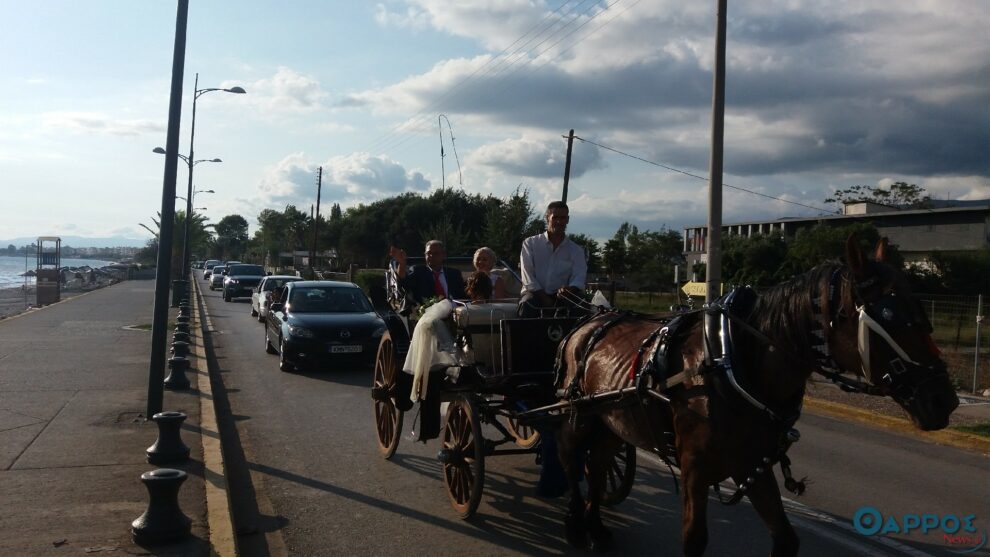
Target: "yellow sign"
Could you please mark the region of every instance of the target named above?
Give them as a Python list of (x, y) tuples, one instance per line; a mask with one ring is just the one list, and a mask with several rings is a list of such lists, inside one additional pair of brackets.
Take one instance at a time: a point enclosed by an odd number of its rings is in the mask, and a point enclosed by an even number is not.
[[(682, 286), (682, 291), (687, 295), (691, 296), (706, 297), (706, 283), (702, 282), (695, 282), (691, 281), (693, 282), (688, 282)], [(720, 287), (720, 293), (723, 288)]]

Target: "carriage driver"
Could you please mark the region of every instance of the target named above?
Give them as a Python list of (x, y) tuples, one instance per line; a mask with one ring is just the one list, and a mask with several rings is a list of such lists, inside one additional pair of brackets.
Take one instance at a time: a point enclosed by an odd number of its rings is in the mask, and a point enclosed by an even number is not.
[[(519, 300), (519, 317), (540, 317), (541, 308), (572, 307), (585, 288), (587, 268), (586, 256), (583, 248), (566, 237), (566, 227), (569, 221), (569, 208), (564, 201), (553, 201), (547, 207), (545, 215), (547, 229), (545, 233), (529, 237), (523, 243), (521, 253), (522, 280), (524, 292)], [(557, 453), (555, 433), (550, 427), (538, 427), (542, 440), (540, 446), (542, 467), (536, 493), (544, 497), (559, 497), (567, 491), (567, 480)]]
[(569, 221), (569, 209), (564, 201), (554, 201), (548, 205), (545, 213), (546, 233), (531, 236), (523, 241), (520, 259), (522, 275), (523, 293), (519, 302), (519, 316), (524, 317), (540, 317), (540, 308), (565, 307), (573, 305), (569, 300), (575, 299), (585, 288), (587, 269), (586, 255), (583, 248), (566, 237), (566, 227)]

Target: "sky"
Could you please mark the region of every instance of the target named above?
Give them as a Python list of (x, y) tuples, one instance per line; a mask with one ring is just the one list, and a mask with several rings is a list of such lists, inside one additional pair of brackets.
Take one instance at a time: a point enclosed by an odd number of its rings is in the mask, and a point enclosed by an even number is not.
[[(196, 190), (195, 205), (215, 223), (228, 214), (242, 214), (255, 230), (258, 211), (294, 205), (308, 211), (316, 197), (317, 167), (323, 166), (322, 208), (338, 202), (344, 209), (401, 193), (456, 187), (473, 194), (505, 196), (522, 187), (538, 209), (561, 195), (568, 129), (584, 140), (575, 141), (568, 198), (572, 217), (569, 229), (604, 241), (625, 221), (650, 231), (700, 225), (707, 221), (715, 1), (637, 0), (389, 0), (381, 2), (316, 0), (213, 2), (190, 0), (179, 151), (188, 156), (195, 74), (201, 89), (243, 87), (248, 94), (204, 93), (197, 102), (194, 159), (223, 159), (194, 167)], [(884, 187), (897, 180), (917, 184), (939, 199), (990, 199), (990, 2), (979, 0), (728, 0), (724, 178), (724, 193), (723, 222), (815, 215), (836, 208), (823, 202), (832, 192), (855, 185)], [(166, 141), (176, 10), (175, 2), (125, 0), (0, 2), (0, 192), (0, 239), (46, 235), (149, 239), (144, 228), (161, 208), (165, 157), (151, 152)], [(177, 190), (185, 196), (187, 167), (180, 163)]]

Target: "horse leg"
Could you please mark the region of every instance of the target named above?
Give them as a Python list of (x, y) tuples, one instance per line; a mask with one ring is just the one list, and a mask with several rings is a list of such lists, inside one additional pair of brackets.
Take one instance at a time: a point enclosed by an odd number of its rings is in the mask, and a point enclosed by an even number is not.
[(612, 533), (605, 527), (601, 518), (600, 509), (606, 486), (606, 475), (608, 468), (617, 452), (622, 446), (622, 441), (599, 421), (598, 426), (592, 437), (593, 441), (588, 456), (587, 470), (588, 498), (586, 505), (586, 522), (588, 526), (592, 550), (603, 551), (611, 547), (613, 539)]
[(558, 453), (566, 475), (570, 491), (570, 498), (567, 513), (565, 519), (565, 536), (570, 545), (577, 548), (585, 548), (587, 544), (585, 517), (585, 502), (582, 496), (579, 484), (582, 472), (576, 464), (578, 451), (583, 444), (582, 425), (583, 420), (579, 419), (574, 424), (569, 419), (561, 426), (558, 442)]
[(699, 556), (703, 554), (708, 542), (707, 516), (708, 492), (709, 488), (700, 459), (695, 454), (681, 454), (681, 463), (683, 490), (682, 513), (682, 541), (684, 554), (688, 556)]
[(748, 496), (754, 508), (769, 529), (773, 542), (771, 557), (780, 557), (797, 555), (799, 547), (799, 538), (786, 516), (777, 482), (771, 471), (754, 484), (749, 491)]

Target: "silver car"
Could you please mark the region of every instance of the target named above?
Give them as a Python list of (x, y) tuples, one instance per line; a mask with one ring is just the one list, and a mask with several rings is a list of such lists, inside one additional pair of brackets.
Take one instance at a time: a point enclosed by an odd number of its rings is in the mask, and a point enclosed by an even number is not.
[(274, 290), (289, 282), (302, 281), (301, 277), (286, 275), (265, 276), (259, 285), (252, 293), (252, 301), (251, 316), (257, 316), (260, 322), (264, 322), (267, 316), (271, 299), (271, 295)]
[(210, 290), (222, 289), (224, 277), (227, 266), (220, 264), (222, 265), (217, 265), (212, 269), (212, 273), (209, 280)]

